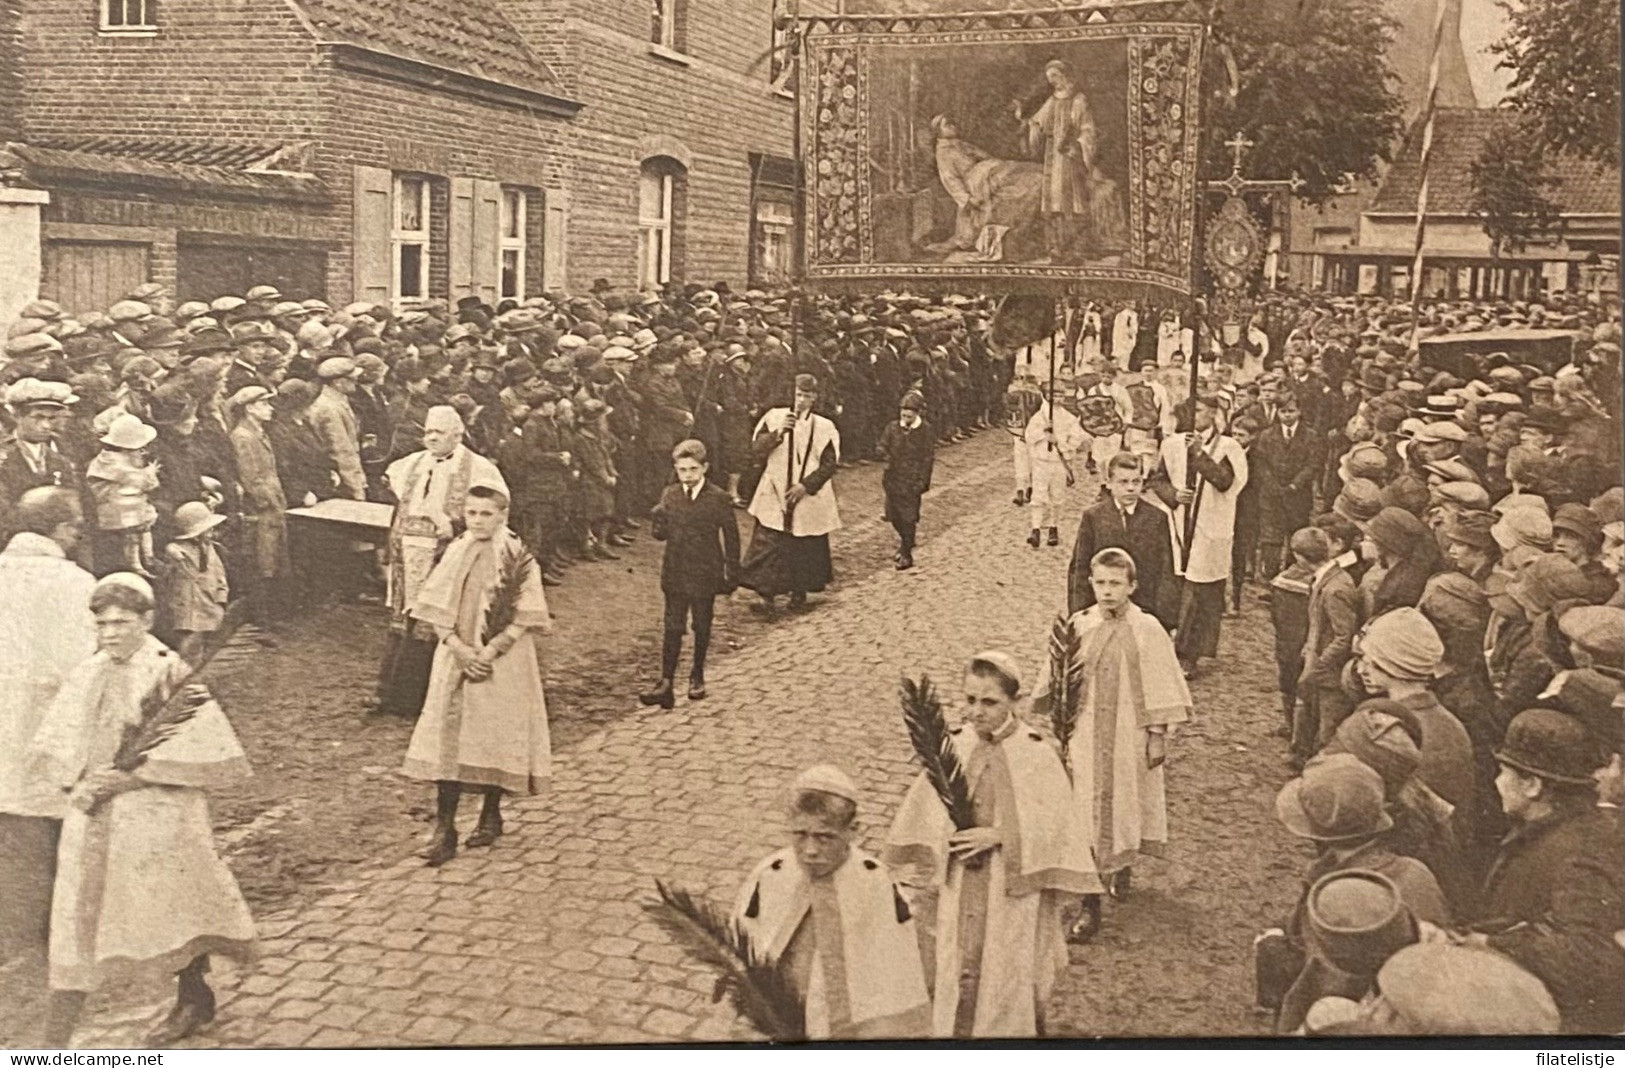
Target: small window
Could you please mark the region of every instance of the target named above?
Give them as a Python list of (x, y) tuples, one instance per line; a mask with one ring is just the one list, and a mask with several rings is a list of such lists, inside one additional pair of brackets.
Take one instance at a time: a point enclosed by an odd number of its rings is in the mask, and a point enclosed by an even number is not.
[(652, 14), (651, 43), (668, 49), (677, 50), (677, 5), (681, 0), (652, 0)]
[(639, 246), (638, 283), (640, 289), (654, 289), (670, 281), (671, 269), (672, 208), (674, 181), (671, 171), (646, 162), (640, 174), (639, 185)]
[(119, 32), (156, 30), (156, 0), (100, 0), (101, 24), (100, 28), (105, 31)]
[(394, 295), (397, 302), (420, 300), (427, 296), (429, 260), (430, 199), (428, 178), (408, 175), (396, 177), (394, 191), (392, 242)]
[(788, 203), (764, 199), (757, 202), (755, 210), (756, 252), (754, 282), (759, 285), (776, 286), (786, 284), (790, 280), (794, 218), (793, 207)]
[(525, 260), (528, 205), (528, 194), (523, 190), (505, 187), (502, 192), (499, 240), (499, 298), (520, 300), (524, 298)]

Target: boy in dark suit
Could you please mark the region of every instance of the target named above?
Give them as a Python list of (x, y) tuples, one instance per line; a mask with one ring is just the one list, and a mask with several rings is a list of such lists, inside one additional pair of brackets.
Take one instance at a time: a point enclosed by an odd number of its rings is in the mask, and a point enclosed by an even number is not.
[(895, 557), (897, 570), (912, 568), (916, 531), (920, 516), (922, 495), (929, 489), (934, 465), (934, 436), (921, 415), (925, 400), (920, 393), (911, 390), (901, 397), (899, 419), (888, 423), (881, 436), (879, 451), (887, 462), (882, 481), (885, 497), (885, 518), (895, 527), (901, 543)]
[(1289, 392), (1282, 396), (1276, 408), (1276, 421), (1264, 428), (1249, 454), (1258, 487), (1260, 579), (1268, 581), (1286, 561), (1282, 548), (1294, 532), (1309, 526), (1315, 485), (1324, 465), (1325, 444), (1319, 433), (1303, 424), (1297, 396)]
[(1136, 586), (1130, 599), (1170, 630), (1177, 621), (1180, 595), (1174, 569), (1168, 513), (1141, 499), (1144, 487), (1140, 456), (1130, 452), (1120, 452), (1107, 463), (1105, 496), (1083, 513), (1068, 574), (1068, 615), (1088, 609), (1096, 602), (1089, 576), (1090, 564), (1096, 553), (1108, 547), (1125, 549), (1136, 564)]
[(690, 701), (706, 697), (704, 674), (716, 595), (730, 593), (737, 586), (740, 558), (738, 528), (729, 494), (706, 480), (708, 452), (701, 441), (690, 439), (679, 442), (671, 452), (677, 482), (666, 486), (651, 514), (653, 538), (666, 542), (662, 565), (661, 588), (665, 598), (661, 682), (654, 690), (639, 695), (641, 704), (669, 709), (674, 708), (673, 684), (685, 630), (692, 615), (694, 646), (688, 694)]

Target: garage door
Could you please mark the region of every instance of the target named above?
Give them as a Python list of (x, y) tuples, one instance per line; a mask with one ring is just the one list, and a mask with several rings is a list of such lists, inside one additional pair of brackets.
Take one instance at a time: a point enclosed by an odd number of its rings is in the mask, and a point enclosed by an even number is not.
[(71, 313), (104, 311), (131, 291), (149, 280), (150, 246), (143, 244), (51, 240), (46, 243), (41, 287), (42, 295), (59, 303)]

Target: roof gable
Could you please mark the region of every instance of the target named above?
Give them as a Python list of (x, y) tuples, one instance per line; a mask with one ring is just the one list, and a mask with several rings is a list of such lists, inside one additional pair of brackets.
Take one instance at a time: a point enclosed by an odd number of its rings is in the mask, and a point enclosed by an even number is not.
[(322, 44), (344, 44), (460, 73), (475, 78), (551, 95), (560, 95), (560, 84), (550, 69), (534, 54), (511, 23), (500, 12), (491, 0), (292, 0)]
[[(1471, 167), (1486, 141), (1513, 136), (1519, 114), (1506, 109), (1439, 108), (1436, 114), (1432, 159), (1430, 165), (1428, 215), (1470, 215)], [(1565, 214), (1592, 215), (1619, 215), (1621, 206), (1620, 171), (1567, 154), (1554, 156), (1549, 163), (1550, 173), (1559, 180), (1548, 193)], [(1423, 124), (1420, 119), (1410, 129), (1404, 145), (1384, 179), (1369, 213), (1414, 215), (1421, 178), (1420, 157)]]

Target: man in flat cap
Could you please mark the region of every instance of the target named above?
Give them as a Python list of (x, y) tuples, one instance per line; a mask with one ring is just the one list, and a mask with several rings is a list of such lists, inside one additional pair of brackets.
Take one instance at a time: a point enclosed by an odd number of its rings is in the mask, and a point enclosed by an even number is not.
[(840, 459), (840, 434), (831, 420), (812, 411), (818, 399), (819, 381), (810, 374), (796, 375), (793, 406), (768, 409), (753, 431), (753, 449), (766, 463), (749, 510), (755, 523), (747, 556), (743, 563), (741, 585), (758, 593), (770, 611), (778, 595), (788, 593), (790, 609), (797, 610), (806, 605), (807, 593), (822, 591), (833, 578), (828, 535), (842, 526), (832, 480)]
[(321, 392), (309, 410), (307, 420), (325, 445), (339, 474), (342, 494), (354, 500), (365, 500), (366, 480), (360, 457), (359, 424), (348, 398), (354, 392), (360, 369), (350, 357), (334, 356), (323, 360), (316, 369), (321, 385)]
[(759, 952), (786, 965), (805, 1008), (806, 1037), (813, 1040), (920, 1039), (931, 1035), (932, 1012), (911, 907), (882, 864), (853, 845), (860, 797), (852, 781), (836, 767), (822, 764), (802, 772), (792, 784), (788, 820), (793, 844), (765, 858), (742, 884), (734, 911), (735, 920)]
[(17, 531), (14, 527), (15, 508), (24, 493), (31, 489), (44, 486), (75, 487), (79, 484), (78, 472), (58, 447), (57, 438), (70, 413), (70, 406), (77, 399), (65, 383), (23, 377), (5, 389), (4, 402), (14, 422), (13, 440), (0, 456), (0, 538), (7, 539)]
[(963, 679), (966, 720), (950, 733), (968, 784), (975, 826), (957, 831), (941, 799), (922, 772), (905, 795), (887, 838), (885, 861), (907, 886), (938, 888), (932, 1038), (1030, 1038), (1043, 1035), (1048, 1002), (1058, 974), (1067, 961), (1061, 911), (1067, 900), (1103, 890), (1072, 802), (1072, 788), (1053, 742), (1016, 718), (1023, 690), (1020, 668), (1009, 654), (991, 650), (970, 658)]

